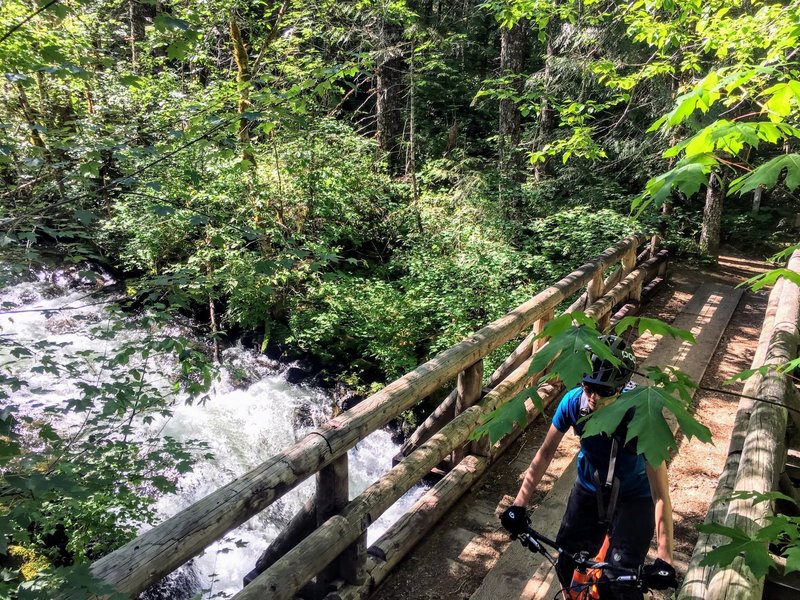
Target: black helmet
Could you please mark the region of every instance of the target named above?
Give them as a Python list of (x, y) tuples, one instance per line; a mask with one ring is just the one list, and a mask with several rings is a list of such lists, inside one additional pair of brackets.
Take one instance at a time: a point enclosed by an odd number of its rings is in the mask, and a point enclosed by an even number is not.
[(616, 365), (592, 353), (591, 358), (592, 372), (583, 377), (584, 383), (602, 386), (617, 390), (625, 386), (630, 379), (636, 366), (636, 358), (629, 344), (619, 336), (608, 335), (598, 338), (608, 346), (614, 356), (620, 360), (620, 364)]

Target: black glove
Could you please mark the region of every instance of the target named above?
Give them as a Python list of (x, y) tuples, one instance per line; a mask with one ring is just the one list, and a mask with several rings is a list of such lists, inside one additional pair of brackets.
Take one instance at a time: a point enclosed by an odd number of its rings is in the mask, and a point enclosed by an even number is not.
[(660, 559), (656, 559), (655, 563), (642, 566), (642, 580), (646, 588), (656, 590), (661, 590), (678, 587), (676, 572), (672, 565)]
[(519, 506), (510, 506), (504, 511), (500, 517), (500, 520), (503, 527), (513, 535), (517, 535), (525, 532), (530, 521), (527, 516), (525, 507)]

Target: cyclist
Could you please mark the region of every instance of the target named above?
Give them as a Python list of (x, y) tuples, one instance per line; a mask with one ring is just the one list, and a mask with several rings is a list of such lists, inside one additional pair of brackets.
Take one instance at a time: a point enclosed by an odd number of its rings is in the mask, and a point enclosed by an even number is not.
[[(672, 566), (673, 528), (666, 464), (650, 465), (636, 450), (635, 440), (625, 444), (627, 424), (632, 416), (632, 408), (612, 436), (602, 435), (584, 437), (581, 417), (613, 401), (624, 389), (629, 382), (636, 365), (635, 356), (626, 341), (616, 336), (602, 336), (602, 340), (620, 362), (617, 366), (592, 353), (592, 372), (584, 377), (581, 385), (565, 394), (558, 406), (545, 439), (532, 461), (512, 505), (503, 514), (500, 521), (511, 531), (511, 524), (524, 522), (526, 507), (531, 495), (549, 466), (561, 440), (571, 426), (580, 439), (576, 480), (555, 542), (566, 552), (561, 553), (556, 567), (561, 582), (570, 582), (575, 565), (571, 555), (584, 550), (593, 556), (600, 548), (607, 533), (611, 539), (606, 561), (613, 565), (636, 570), (644, 561), (655, 530), (658, 558), (651, 569), (662, 574), (669, 588), (677, 585), (675, 571)], [(642, 591), (612, 583), (609, 587), (613, 598), (642, 599)]]

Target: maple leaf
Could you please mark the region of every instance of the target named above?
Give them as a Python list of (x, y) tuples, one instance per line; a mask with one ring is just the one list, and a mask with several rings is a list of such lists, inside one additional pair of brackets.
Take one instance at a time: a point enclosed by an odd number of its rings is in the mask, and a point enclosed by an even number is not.
[(534, 398), (534, 403), (539, 411), (543, 413), (543, 404), (535, 388), (527, 388), (511, 400), (485, 416), (482, 424), (469, 435), (469, 440), (477, 440), (485, 435), (489, 436), (491, 446), (514, 429), (515, 423), (524, 429), (527, 422), (527, 412), (525, 408), (525, 401), (529, 398)]
[(766, 286), (770, 286), (775, 284), (779, 278), (783, 277), (799, 286), (800, 286), (800, 275), (794, 271), (786, 268), (777, 268), (752, 277), (741, 283), (737, 287), (747, 286), (753, 291), (757, 291)]
[(633, 416), (627, 428), (626, 443), (636, 438), (637, 453), (643, 454), (648, 463), (655, 466), (668, 459), (670, 449), (677, 449), (677, 444), (663, 413), (664, 408), (673, 413), (684, 435), (688, 437), (695, 437), (704, 442), (711, 441), (711, 431), (695, 419), (687, 410), (685, 400), (676, 399), (672, 392), (678, 391), (677, 384), (661, 386), (641, 386), (621, 395), (611, 403), (593, 412), (587, 417), (584, 433), (587, 436), (603, 433), (612, 434), (630, 408), (634, 408)]
[(730, 543), (718, 547), (707, 554), (700, 563), (701, 567), (714, 565), (723, 566), (730, 565), (738, 556), (743, 556), (745, 562), (755, 577), (760, 578), (765, 576), (773, 562), (768, 549), (767, 543), (753, 536), (749, 536), (741, 530), (713, 523), (697, 525), (700, 532), (725, 536), (731, 539)]
[(645, 186), (646, 193), (651, 197), (653, 203), (657, 206), (662, 205), (668, 198), (673, 188), (677, 188), (689, 198), (701, 189), (700, 188), (708, 184), (708, 175), (718, 163), (718, 159), (709, 153), (703, 153), (686, 157), (677, 163), (674, 168), (648, 181)]
[(784, 550), (783, 554), (786, 558), (786, 563), (784, 569), (784, 575), (794, 571), (800, 571), (800, 546), (795, 545)]
[(800, 154), (785, 154), (774, 158), (759, 166), (747, 174), (732, 181), (729, 188), (729, 194), (737, 193), (741, 196), (748, 192), (753, 190), (760, 186), (771, 188), (776, 185), (782, 172), (786, 169), (785, 185), (791, 191), (800, 186)]
[(731, 385), (740, 380), (743, 381), (749, 378), (757, 373), (763, 376), (772, 368), (775, 368), (776, 365), (770, 363), (754, 369), (748, 369), (734, 375), (723, 382), (724, 385)]
[[(548, 372), (540, 379), (539, 383), (558, 377), (567, 388), (575, 387), (591, 369), (590, 352), (618, 365), (621, 361), (613, 355), (608, 346), (600, 339), (603, 334), (596, 328), (596, 322), (582, 312), (578, 311), (573, 313), (566, 313), (552, 319), (535, 339), (549, 339), (548, 343), (536, 352), (529, 368), (529, 374), (535, 375), (549, 368)], [(523, 391), (510, 401), (488, 414), (481, 425), (472, 432), (469, 439), (476, 440), (487, 434), (492, 444), (511, 431), (516, 423), (523, 428), (527, 422), (527, 413), (525, 407), (525, 401), (530, 398), (540, 413), (544, 412), (543, 402), (535, 386)]]
[[(536, 339), (550, 338), (549, 343), (535, 353), (528, 372), (534, 374), (541, 372), (551, 364), (550, 371), (542, 380), (546, 380), (558, 377), (568, 389), (576, 386), (592, 368), (589, 351), (615, 365), (620, 364), (620, 360), (614, 356), (606, 344), (600, 338), (603, 334), (597, 330), (595, 321), (580, 312), (566, 313), (550, 321)], [(574, 322), (579, 322), (575, 327)]]
[(727, 496), (732, 500), (742, 500), (751, 499), (753, 505), (763, 502), (770, 502), (776, 500), (781, 500), (796, 504), (794, 499), (782, 493), (774, 491), (767, 492), (747, 491), (738, 490), (731, 493)]
[(628, 316), (621, 319), (615, 326), (614, 331), (619, 335), (628, 329), (635, 327), (638, 323), (638, 334), (641, 335), (648, 331), (655, 335), (669, 336), (673, 338), (682, 339), (693, 344), (696, 343), (694, 335), (689, 331), (671, 326), (661, 320), (644, 317)]
[(800, 244), (795, 244), (782, 250), (769, 258), (769, 262), (776, 263), (786, 260), (797, 250), (800, 250)]

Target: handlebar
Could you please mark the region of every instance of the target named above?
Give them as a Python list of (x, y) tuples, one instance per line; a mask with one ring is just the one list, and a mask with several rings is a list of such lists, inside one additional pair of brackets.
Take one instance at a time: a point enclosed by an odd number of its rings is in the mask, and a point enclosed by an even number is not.
[[(647, 591), (648, 587), (642, 576), (641, 568), (636, 570), (611, 565), (607, 562), (599, 562), (592, 559), (587, 551), (581, 551), (571, 555), (564, 550), (554, 541), (536, 531), (528, 525), (525, 532), (518, 534), (512, 534), (512, 539), (518, 539), (523, 546), (534, 552), (549, 556), (543, 545), (550, 546), (558, 555), (567, 554), (575, 561), (577, 570), (584, 572), (591, 569), (597, 569), (602, 571), (606, 580), (610, 582), (622, 583)], [(606, 571), (613, 569), (613, 573)]]
[(504, 511), (500, 518), (502, 526), (511, 533), (512, 539), (519, 539), (523, 546), (534, 552), (542, 554), (555, 567), (555, 559), (542, 545), (552, 548), (560, 556), (570, 556), (575, 563), (577, 572), (584, 574), (592, 570), (599, 571), (605, 581), (624, 584), (645, 591), (649, 589), (665, 589), (678, 587), (675, 569), (668, 563), (658, 558), (653, 564), (642, 565), (635, 570), (592, 559), (588, 552), (584, 551), (571, 555), (561, 548), (552, 540), (532, 529), (530, 517), (523, 506), (511, 506)]

